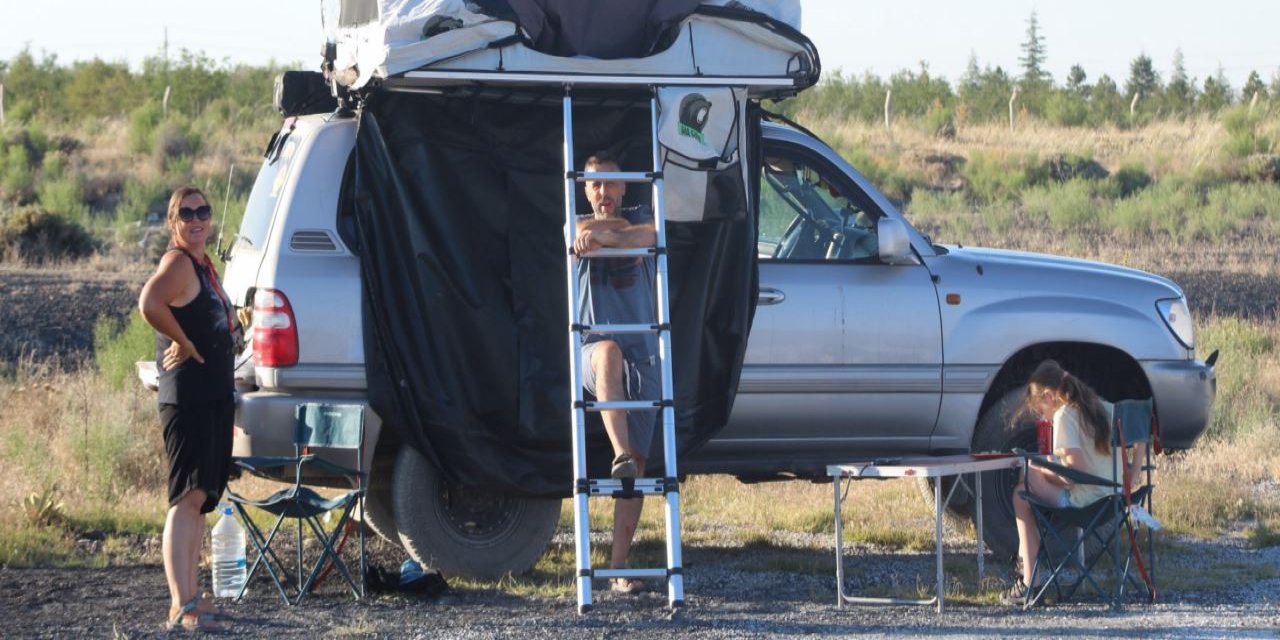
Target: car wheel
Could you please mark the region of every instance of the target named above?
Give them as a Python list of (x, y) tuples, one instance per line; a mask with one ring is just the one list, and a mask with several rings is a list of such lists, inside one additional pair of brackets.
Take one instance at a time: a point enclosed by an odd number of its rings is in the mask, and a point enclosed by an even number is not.
[(400, 545), (399, 536), (395, 521), (392, 498), (392, 486), (395, 455), (380, 455), (375, 457), (369, 475), (369, 483), (364, 503), (365, 511), (364, 522), (373, 533), (396, 546)]
[[(981, 473), (983, 501), (983, 533), (985, 542), (997, 557), (1012, 558), (1018, 553), (1018, 538), (1011, 494), (1018, 481), (1020, 472), (1016, 470)], [(1025, 399), (1025, 387), (1021, 386), (1008, 392), (982, 415), (976, 428), (972, 446), (972, 451), (1009, 451), (1015, 448), (1034, 451), (1037, 445), (1035, 422), (1025, 419), (1015, 420), (1015, 414)]]
[(402, 446), (396, 458), (392, 488), (392, 501), (400, 543), (410, 556), (425, 567), (434, 568), (448, 575), (490, 580), (527, 571), (541, 557), (555, 531), (560, 515), (561, 500), (517, 497), (457, 488), (444, 483), (439, 473), (423, 455), (411, 446)]
[[(944, 525), (951, 531), (959, 533), (968, 531), (972, 526), (973, 521), (972, 476), (966, 474), (966, 485), (956, 488), (954, 493), (943, 512)], [(915, 482), (916, 488), (931, 514), (935, 508), (935, 494), (934, 487), (936, 479), (932, 478), (917, 478)], [(945, 500), (955, 483), (955, 476), (941, 477), (943, 499)]]

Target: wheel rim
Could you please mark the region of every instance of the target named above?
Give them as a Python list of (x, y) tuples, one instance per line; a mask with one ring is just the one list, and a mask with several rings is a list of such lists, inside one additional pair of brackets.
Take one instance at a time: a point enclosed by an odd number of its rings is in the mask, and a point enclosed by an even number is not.
[(471, 547), (493, 545), (511, 531), (523, 506), (520, 501), (485, 492), (472, 491), (442, 485), (436, 509), (441, 521), (448, 524), (447, 530), (449, 535)]

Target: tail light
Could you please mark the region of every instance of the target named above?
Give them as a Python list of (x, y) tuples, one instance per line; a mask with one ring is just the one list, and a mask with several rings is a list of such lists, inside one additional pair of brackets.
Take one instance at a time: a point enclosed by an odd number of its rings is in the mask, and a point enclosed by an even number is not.
[(255, 292), (253, 325), (254, 329), (253, 342), (255, 365), (263, 367), (287, 367), (298, 363), (298, 340), (295, 317), (287, 297), (282, 292), (272, 289), (260, 289)]

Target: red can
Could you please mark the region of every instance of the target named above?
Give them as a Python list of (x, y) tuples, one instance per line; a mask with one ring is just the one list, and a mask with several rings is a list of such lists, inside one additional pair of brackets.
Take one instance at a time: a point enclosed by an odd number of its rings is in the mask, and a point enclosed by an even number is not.
[(1040, 454), (1050, 454), (1052, 451), (1052, 423), (1046, 419), (1042, 418), (1036, 422), (1038, 449)]

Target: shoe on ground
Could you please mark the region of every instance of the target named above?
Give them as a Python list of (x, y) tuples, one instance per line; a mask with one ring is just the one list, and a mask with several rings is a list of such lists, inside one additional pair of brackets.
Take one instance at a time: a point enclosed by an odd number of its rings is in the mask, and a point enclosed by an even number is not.
[(616, 479), (635, 478), (638, 474), (638, 469), (635, 461), (629, 453), (621, 453), (613, 460), (611, 472), (611, 478)]
[(649, 589), (647, 583), (641, 580), (630, 578), (615, 578), (610, 580), (610, 591), (623, 594), (635, 594), (647, 592)]

